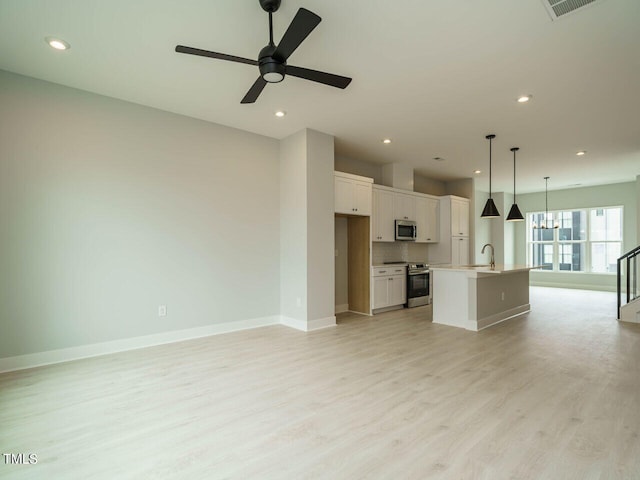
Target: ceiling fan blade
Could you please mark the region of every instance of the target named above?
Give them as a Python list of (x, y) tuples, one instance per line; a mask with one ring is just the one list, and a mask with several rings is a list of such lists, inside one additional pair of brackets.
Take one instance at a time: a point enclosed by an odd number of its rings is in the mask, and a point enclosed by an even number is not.
[(260, 76), (254, 83), (245, 96), (241, 101), (242, 104), (253, 103), (255, 102), (267, 83), (264, 79)]
[(252, 65), (258, 65), (257, 61), (241, 57), (234, 56), (196, 48), (179, 45), (175, 47), (175, 52), (207, 57), (212, 58), (230, 61)]
[(350, 84), (352, 80), (351, 78), (305, 68), (288, 65), (286, 67), (286, 74), (293, 76), (324, 84), (338, 88), (344, 89)]
[(274, 53), (274, 56), (279, 56), (286, 61), (290, 55), (294, 52), (305, 39), (321, 21), (321, 17), (306, 9), (300, 8), (283, 36)]

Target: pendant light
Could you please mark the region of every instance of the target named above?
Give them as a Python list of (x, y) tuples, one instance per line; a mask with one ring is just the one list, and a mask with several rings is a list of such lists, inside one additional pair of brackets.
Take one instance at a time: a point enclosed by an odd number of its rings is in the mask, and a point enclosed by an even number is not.
[(546, 176), (548, 177), (544, 177), (545, 181), (545, 214), (544, 221), (539, 227), (534, 221), (533, 228), (536, 229), (546, 229), (551, 228), (556, 229), (560, 226), (556, 223), (553, 224), (553, 227), (548, 227), (547, 223), (548, 211), (548, 180), (550, 177)]
[(510, 149), (513, 153), (514, 175), (514, 185), (513, 204), (507, 216), (506, 221), (523, 221), (524, 218), (516, 202), (516, 153), (519, 149), (518, 147), (514, 147)]
[(489, 180), (489, 198), (486, 203), (482, 212), (481, 217), (486, 218), (491, 218), (501, 216), (492, 198), (491, 181), (492, 181), (491, 160), (491, 147), (492, 141), (497, 135), (492, 134), (484, 137), (489, 140), (490, 146), (490, 157)]

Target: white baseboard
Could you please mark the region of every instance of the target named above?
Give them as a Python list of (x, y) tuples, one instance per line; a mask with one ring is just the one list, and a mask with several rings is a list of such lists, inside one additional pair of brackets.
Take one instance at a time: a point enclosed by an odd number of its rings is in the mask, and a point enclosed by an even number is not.
[(386, 312), (395, 310), (399, 310), (405, 308), (404, 305), (400, 304), (401, 305), (398, 305), (387, 307), (380, 308), (372, 310), (373, 315)]
[(307, 321), (303, 320), (294, 319), (290, 317), (282, 316), (281, 319), (281, 324), (298, 330), (307, 332), (320, 329), (329, 327), (336, 326), (336, 319), (335, 315), (333, 316), (311, 320)]
[[(478, 319), (476, 327), (476, 331), (478, 331), (496, 324), (530, 312), (530, 304), (525, 304), (505, 311), (497, 314)], [(469, 323), (475, 323), (474, 321)]]
[(215, 324), (182, 330), (164, 332), (155, 334), (105, 342), (10, 357), (0, 358), (0, 373), (30, 368), (120, 352), (204, 337), (214, 335), (278, 324), (282, 323), (279, 315), (265, 317)]
[(335, 312), (336, 314), (340, 313), (344, 313), (349, 311), (349, 304), (343, 304), (339, 305), (335, 305)]
[(220, 334), (272, 325), (280, 324), (307, 332), (337, 325), (335, 316), (306, 321), (298, 320), (278, 315), (264, 317), (210, 325), (182, 330), (164, 332), (155, 334), (105, 342), (10, 357), (0, 358), (0, 373), (31, 368), (121, 352)]
[(530, 286), (535, 286), (557, 288), (562, 288), (583, 290), (598, 291), (616, 292), (616, 286), (601, 285), (579, 284), (571, 283), (553, 282), (549, 282), (535, 281), (531, 279), (530, 282)]

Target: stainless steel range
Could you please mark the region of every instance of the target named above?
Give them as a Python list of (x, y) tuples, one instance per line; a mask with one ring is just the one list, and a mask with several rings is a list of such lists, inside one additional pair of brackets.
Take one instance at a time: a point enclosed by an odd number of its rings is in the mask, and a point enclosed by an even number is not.
[(407, 271), (407, 303), (406, 305), (408, 308), (431, 304), (430, 281), (429, 265), (422, 263), (409, 263)]

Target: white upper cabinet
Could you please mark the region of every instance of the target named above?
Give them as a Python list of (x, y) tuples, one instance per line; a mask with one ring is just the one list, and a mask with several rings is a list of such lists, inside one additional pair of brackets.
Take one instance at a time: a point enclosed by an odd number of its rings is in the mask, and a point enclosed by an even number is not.
[(428, 261), (431, 263), (464, 265), (468, 264), (470, 247), (469, 236), (470, 229), (469, 200), (461, 197), (448, 195), (439, 198), (439, 222), (440, 230), (438, 235), (439, 239), (438, 243), (429, 246), (428, 255)]
[(465, 199), (451, 198), (451, 236), (469, 236), (469, 201)]
[(415, 221), (416, 215), (416, 207), (415, 196), (401, 193), (394, 193), (393, 202), (394, 215), (394, 219), (399, 220), (410, 220)]
[(417, 229), (417, 234), (416, 243), (434, 243), (439, 241), (439, 200), (435, 198), (423, 197), (415, 197), (415, 218)]
[(373, 187), (373, 214), (372, 219), (373, 241), (382, 241), (391, 242), (395, 241), (394, 194), (389, 191), (380, 189)]
[(372, 212), (372, 186), (373, 180), (369, 178), (348, 174), (341, 172), (334, 172), (334, 181), (335, 213), (366, 216), (370, 216)]
[(409, 220), (416, 221), (417, 233), (416, 243), (435, 243), (439, 241), (439, 219), (440, 213), (439, 198), (420, 193), (402, 192), (389, 187), (374, 185), (373, 190), (373, 212), (372, 216), (373, 232), (373, 241), (386, 241), (391, 242), (395, 241), (395, 220)]

